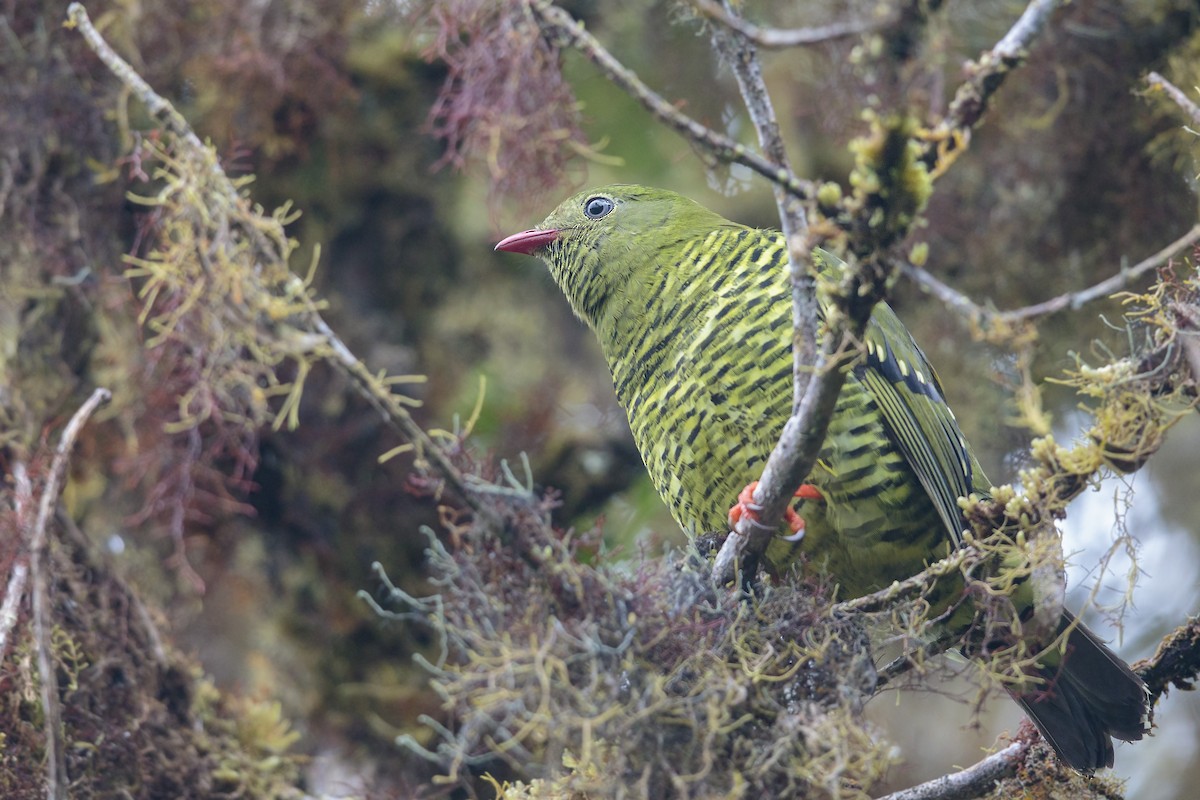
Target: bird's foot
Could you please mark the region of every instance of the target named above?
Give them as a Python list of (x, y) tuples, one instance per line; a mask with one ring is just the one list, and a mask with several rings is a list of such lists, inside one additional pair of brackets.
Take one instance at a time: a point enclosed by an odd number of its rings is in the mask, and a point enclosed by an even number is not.
[[(728, 519), (731, 527), (735, 526), (740, 519), (747, 518), (758, 524), (761, 506), (754, 501), (753, 494), (759, 482), (753, 481), (744, 488), (738, 495), (738, 502), (729, 510)], [(803, 537), (805, 529), (805, 521), (794, 509), (789, 506), (784, 513), (784, 520), (793, 533), (784, 539), (791, 541), (797, 541)], [(822, 495), (816, 487), (809, 484), (802, 484), (796, 491), (794, 497), (802, 499), (821, 499)]]

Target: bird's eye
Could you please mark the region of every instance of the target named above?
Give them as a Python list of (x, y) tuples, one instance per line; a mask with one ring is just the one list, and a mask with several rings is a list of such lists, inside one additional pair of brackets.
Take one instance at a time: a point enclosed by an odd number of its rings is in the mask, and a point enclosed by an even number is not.
[(590, 219), (599, 219), (610, 213), (615, 208), (614, 203), (611, 199), (601, 196), (595, 196), (586, 200), (584, 204), (584, 214)]

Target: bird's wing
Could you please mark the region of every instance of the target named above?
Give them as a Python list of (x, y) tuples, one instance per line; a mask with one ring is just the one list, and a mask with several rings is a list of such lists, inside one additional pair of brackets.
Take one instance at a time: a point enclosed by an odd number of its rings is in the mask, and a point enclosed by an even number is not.
[(953, 414), (943, 397), (940, 381), (917, 345), (890, 307), (881, 303), (876, 307), (866, 333), (866, 360), (858, 368), (859, 376), (877, 401), (887, 425), (906, 459), (913, 468), (926, 492), (933, 501), (955, 545), (960, 545), (963, 522), (957, 498), (971, 493), (973, 481), (973, 460)]
[[(856, 374), (875, 398), (893, 438), (937, 509), (955, 546), (960, 545), (963, 522), (957, 499), (972, 492), (975, 466), (969, 449), (951, 410), (945, 401), (938, 377), (907, 329), (888, 305), (881, 303), (876, 306), (866, 332), (866, 357), (856, 368)], [(838, 268), (839, 259), (824, 250), (815, 250), (818, 270), (829, 276)]]

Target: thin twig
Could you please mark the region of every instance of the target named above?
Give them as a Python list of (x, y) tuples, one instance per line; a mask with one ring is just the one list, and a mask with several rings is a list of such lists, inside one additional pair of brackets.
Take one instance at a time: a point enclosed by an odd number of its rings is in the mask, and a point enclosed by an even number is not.
[(1194, 102), (1181, 90), (1157, 72), (1150, 72), (1146, 79), (1147, 83), (1153, 88), (1162, 89), (1191, 119), (1193, 124), (1200, 125), (1200, 107)]
[(969, 321), (986, 327), (998, 324), (1005, 325), (1030, 320), (1068, 309), (1077, 309), (1083, 305), (1111, 295), (1151, 271), (1167, 263), (1170, 258), (1184, 249), (1200, 242), (1200, 224), (1197, 224), (1168, 245), (1129, 268), (1123, 268), (1117, 273), (1092, 286), (1079, 291), (1066, 293), (1036, 304), (1012, 310), (1000, 312), (980, 306), (964, 294), (950, 287), (923, 269), (908, 263), (900, 264), (900, 272)]
[[(36, 646), (46, 744), (47, 797), (51, 800), (64, 800), (67, 796), (66, 755), (58, 693), (58, 686), (50, 636), (51, 622), (51, 608), (46, 567), (49, 552), (48, 531), (50, 516), (56, 506), (71, 451), (82, 427), (99, 406), (112, 398), (108, 389), (97, 388), (71, 418), (61, 436), (39, 499), (37, 515), (27, 536), (31, 550), (30, 570), (33, 583), (33, 627)], [(18, 494), (25, 496), (21, 505), (27, 509), (31, 488), (23, 465), (19, 465), (24, 479), (18, 481)]]
[(1121, 271), (1089, 288), (1075, 292), (1064, 294), (1041, 303), (1015, 310), (1001, 313), (997, 316), (1004, 322), (1012, 322), (1042, 316), (1069, 308), (1074, 309), (1094, 300), (1108, 296), (1121, 289), (1144, 274), (1164, 264), (1175, 254), (1184, 248), (1195, 244), (1200, 238), (1200, 223), (1190, 229), (1182, 236), (1132, 267)]
[(26, 580), (28, 576), (28, 565), (25, 559), (19, 556), (10, 570), (9, 578), (3, 602), (0, 606), (0, 665), (6, 659), (11, 634), (19, 615), (19, 606), (23, 597)]
[(899, 273), (912, 281), (923, 290), (932, 295), (962, 318), (970, 323), (979, 324), (992, 320), (998, 313), (976, 303), (968, 296), (945, 283), (922, 267), (916, 266), (906, 260), (898, 265)]
[[(81, 3), (73, 2), (67, 8), (67, 26), (77, 29), (91, 48), (110, 71), (145, 105), (152, 115), (163, 120), (171, 131), (185, 140), (198, 153), (209, 152), (198, 136), (189, 126), (185, 117), (168, 101), (155, 92), (139, 74), (109, 46), (92, 24), (85, 8)], [(238, 201), (237, 190), (226, 180), (217, 182), (226, 188), (226, 199), (236, 205)], [(226, 178), (217, 160), (214, 156), (209, 161), (208, 167), (220, 178)]]
[(941, 579), (951, 574), (962, 571), (964, 565), (969, 561), (979, 558), (980, 554), (972, 547), (964, 546), (952, 552), (949, 556), (931, 564), (919, 573), (902, 580), (894, 581), (891, 585), (872, 593), (836, 603), (830, 609), (831, 613), (836, 614), (874, 613), (886, 610), (896, 605), (900, 601), (926, 593), (935, 584)]
[(833, 23), (821, 26), (791, 29), (767, 28), (750, 23), (731, 10), (715, 0), (692, 0), (692, 3), (701, 14), (724, 25), (740, 34), (748, 40), (764, 48), (773, 49), (812, 45), (866, 33), (889, 26), (896, 21), (896, 13), (890, 12), (875, 19), (865, 18)]
[(810, 197), (814, 191), (812, 183), (797, 176), (792, 172), (749, 150), (745, 146), (718, 133), (683, 113), (651, 89), (617, 59), (570, 14), (547, 0), (528, 0), (530, 9), (537, 19), (543, 32), (554, 39), (563, 39), (595, 64), (608, 79), (640, 103), (653, 115), (706, 152), (723, 161), (742, 164), (799, 197)]
[(997, 782), (1016, 774), (1024, 760), (1031, 743), (1024, 741), (1018, 741), (967, 768), (888, 795), (878, 800), (969, 800), (986, 796), (992, 792)]

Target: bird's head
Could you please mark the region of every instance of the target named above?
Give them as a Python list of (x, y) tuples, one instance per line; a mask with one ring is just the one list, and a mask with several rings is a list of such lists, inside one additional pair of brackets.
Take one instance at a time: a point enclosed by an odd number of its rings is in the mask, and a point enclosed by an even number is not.
[(636, 292), (655, 289), (657, 271), (674, 267), (678, 259), (669, 257), (685, 240), (733, 224), (691, 200), (671, 191), (635, 185), (611, 185), (582, 192), (564, 201), (535, 228), (509, 236), (496, 244), (496, 250), (542, 257), (577, 314), (595, 328), (606, 315), (619, 314), (625, 298)]

